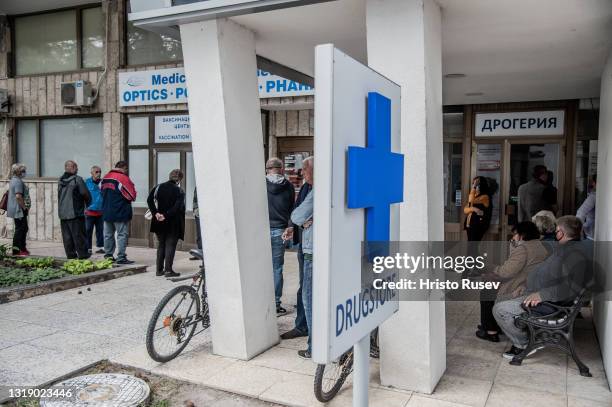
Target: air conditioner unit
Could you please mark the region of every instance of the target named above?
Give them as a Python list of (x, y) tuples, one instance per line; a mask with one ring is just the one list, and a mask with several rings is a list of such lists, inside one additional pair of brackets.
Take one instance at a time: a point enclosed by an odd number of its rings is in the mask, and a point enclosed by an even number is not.
[(10, 107), (10, 101), (9, 97), (8, 90), (4, 89), (0, 89), (0, 113), (9, 113)]
[(93, 103), (93, 90), (91, 84), (86, 81), (80, 80), (73, 82), (65, 82), (61, 83), (61, 102), (63, 106), (70, 107), (91, 106)]

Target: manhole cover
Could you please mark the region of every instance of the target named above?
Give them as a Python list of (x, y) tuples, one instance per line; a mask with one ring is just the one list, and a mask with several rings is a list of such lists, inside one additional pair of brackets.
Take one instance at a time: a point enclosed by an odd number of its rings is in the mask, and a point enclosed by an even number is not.
[(41, 399), (40, 405), (43, 407), (71, 407), (75, 406), (116, 407), (125, 407), (136, 406), (148, 399), (150, 392), (149, 386), (142, 380), (131, 375), (119, 374), (93, 374), (71, 378), (55, 385), (54, 388), (62, 388), (66, 389), (66, 395), (71, 393), (73, 397), (56, 397), (52, 399)]

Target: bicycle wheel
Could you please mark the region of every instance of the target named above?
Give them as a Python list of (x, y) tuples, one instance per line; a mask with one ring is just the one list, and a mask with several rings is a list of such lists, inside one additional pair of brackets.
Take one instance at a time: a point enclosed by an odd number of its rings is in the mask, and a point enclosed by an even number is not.
[(200, 315), (200, 300), (197, 291), (191, 286), (180, 286), (173, 289), (165, 295), (155, 309), (148, 325), (146, 339), (147, 352), (152, 359), (159, 362), (166, 362), (176, 357), (187, 345), (193, 336), (196, 325), (196, 320)]
[(314, 392), (317, 400), (324, 403), (329, 401), (334, 398), (344, 383), (346, 379), (352, 371), (353, 359), (353, 351), (351, 350), (343, 354), (335, 361), (331, 363), (318, 365), (315, 375), (314, 384)]

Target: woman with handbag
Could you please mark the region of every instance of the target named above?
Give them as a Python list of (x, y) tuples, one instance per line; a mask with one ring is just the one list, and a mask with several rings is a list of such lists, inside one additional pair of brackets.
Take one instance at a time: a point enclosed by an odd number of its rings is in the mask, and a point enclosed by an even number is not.
[(174, 277), (180, 275), (173, 270), (173, 263), (177, 244), (179, 239), (184, 239), (185, 207), (185, 194), (179, 185), (183, 177), (183, 172), (179, 169), (173, 169), (169, 175), (169, 180), (156, 186), (149, 194), (147, 201), (148, 207), (151, 214), (151, 226), (150, 231), (156, 234), (158, 242), (156, 265), (156, 276)]

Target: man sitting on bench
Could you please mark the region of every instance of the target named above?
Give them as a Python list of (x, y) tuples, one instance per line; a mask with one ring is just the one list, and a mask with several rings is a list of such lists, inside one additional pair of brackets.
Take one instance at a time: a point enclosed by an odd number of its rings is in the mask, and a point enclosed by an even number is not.
[(515, 326), (515, 318), (525, 312), (524, 307), (530, 307), (533, 314), (546, 315), (556, 312), (554, 308), (543, 302), (550, 302), (560, 305), (569, 305), (581, 291), (592, 280), (591, 255), (592, 248), (588, 241), (581, 241), (582, 223), (576, 216), (564, 216), (557, 219), (557, 226), (555, 236), (558, 243), (553, 249), (551, 255), (538, 266), (533, 272), (528, 275), (526, 289), (523, 296), (511, 300), (498, 302), (493, 309), (493, 314), (498, 324), (513, 344), (510, 350), (503, 354), (503, 358), (512, 359), (526, 348), (529, 340), (527, 331)]

